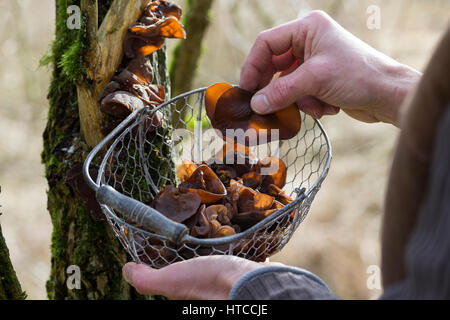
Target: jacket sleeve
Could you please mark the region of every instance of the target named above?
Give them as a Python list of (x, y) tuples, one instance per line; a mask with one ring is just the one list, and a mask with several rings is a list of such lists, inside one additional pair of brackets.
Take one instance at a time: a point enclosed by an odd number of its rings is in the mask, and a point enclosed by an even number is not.
[(305, 270), (297, 268), (284, 266), (269, 266), (260, 268), (248, 273), (238, 280), (232, 289), (229, 296), (230, 300), (335, 300), (339, 298), (333, 294), (324, 282), (315, 275)]

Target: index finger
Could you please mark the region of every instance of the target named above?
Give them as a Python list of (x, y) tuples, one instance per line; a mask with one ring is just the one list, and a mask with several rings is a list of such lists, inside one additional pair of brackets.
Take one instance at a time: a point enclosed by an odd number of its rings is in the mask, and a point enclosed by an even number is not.
[(272, 56), (279, 56), (287, 52), (291, 49), (294, 56), (299, 59), (304, 50), (304, 41), (302, 35), (301, 25), (299, 20), (295, 20), (265, 31), (258, 36), (243, 65), (240, 78), (240, 86), (245, 89), (251, 91), (264, 87), (266, 84), (261, 82), (268, 77), (266, 73), (274, 69)]

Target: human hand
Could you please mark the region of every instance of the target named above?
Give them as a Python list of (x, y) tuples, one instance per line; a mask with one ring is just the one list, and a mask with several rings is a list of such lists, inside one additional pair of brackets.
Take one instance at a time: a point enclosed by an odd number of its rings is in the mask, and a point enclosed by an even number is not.
[[(160, 269), (153, 269), (150, 267), (142, 264), (128, 263), (123, 267), (123, 276), (140, 294), (163, 295), (170, 299), (185, 300), (227, 300), (231, 290), (236, 281), (245, 274), (258, 268), (268, 265), (267, 263), (259, 263), (234, 256), (206, 256), (175, 263)], [(278, 263), (269, 263), (272, 265)]]
[[(413, 69), (399, 63), (371, 47), (348, 32), (326, 14), (320, 11), (314, 11), (307, 16), (263, 32), (258, 37), (242, 67), (240, 83), (241, 87), (250, 91), (260, 90), (254, 96), (251, 104), (255, 112), (262, 114), (268, 114), (284, 108), (295, 102), (301, 110), (316, 118), (320, 118), (324, 115), (333, 115), (338, 113), (340, 108), (355, 119), (366, 122), (385, 122), (397, 125), (399, 108), (408, 93), (419, 81), (421, 74)], [(271, 83), (272, 79), (277, 72), (281, 72), (280, 77)]]

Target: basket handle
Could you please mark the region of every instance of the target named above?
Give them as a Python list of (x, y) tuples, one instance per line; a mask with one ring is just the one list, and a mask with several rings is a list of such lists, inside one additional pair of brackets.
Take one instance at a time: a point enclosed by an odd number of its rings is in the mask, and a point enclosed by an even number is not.
[(141, 202), (124, 195), (120, 193), (110, 186), (103, 185), (99, 188), (96, 195), (99, 203), (106, 205), (112, 208), (138, 224), (154, 232), (165, 236), (173, 242), (178, 244), (182, 239), (189, 232), (188, 228), (184, 225), (173, 221), (164, 216), (156, 210), (146, 205)]

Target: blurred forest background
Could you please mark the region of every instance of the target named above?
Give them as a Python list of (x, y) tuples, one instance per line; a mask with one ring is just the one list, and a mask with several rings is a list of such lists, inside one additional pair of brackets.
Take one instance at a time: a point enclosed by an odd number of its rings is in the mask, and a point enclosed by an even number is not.
[[(43, 166), (40, 161), (42, 138), (48, 106), (46, 98), (51, 69), (39, 66), (39, 60), (46, 52), (53, 38), (55, 13), (54, 0), (1, 0), (0, 5), (0, 181), (2, 192), (0, 196), (1, 212), (0, 221), (19, 278), (30, 299), (46, 299), (45, 283), (49, 275), (51, 223), (46, 207), (46, 183)], [(393, 150), (398, 132), (396, 128), (381, 124), (370, 125), (359, 123), (341, 114), (336, 117), (322, 119), (332, 142), (334, 157), (330, 173), (316, 199), (308, 216), (291, 241), (282, 252), (270, 259), (311, 270), (324, 279), (336, 294), (349, 299), (373, 299), (378, 297), (381, 291), (367, 288), (367, 267), (380, 264), (380, 227), (385, 189)], [(307, 14), (312, 9), (323, 9), (350, 31), (376, 48), (401, 62), (423, 70), (439, 39), (449, 22), (450, 0), (241, 0), (216, 0), (210, 13), (212, 22), (203, 45), (203, 53), (195, 80), (195, 87), (206, 86), (216, 82), (238, 83), (241, 65), (255, 38), (260, 31)], [(366, 23), (369, 16), (366, 11), (369, 5), (378, 5), (381, 9), (381, 30), (368, 30)], [(173, 47), (174, 41), (168, 40), (169, 47)], [(184, 0), (174, 1), (183, 6)]]

